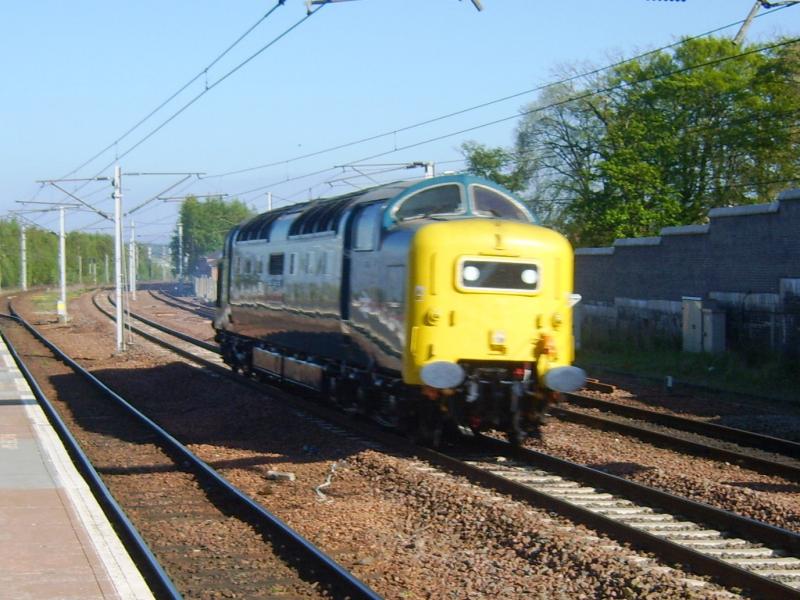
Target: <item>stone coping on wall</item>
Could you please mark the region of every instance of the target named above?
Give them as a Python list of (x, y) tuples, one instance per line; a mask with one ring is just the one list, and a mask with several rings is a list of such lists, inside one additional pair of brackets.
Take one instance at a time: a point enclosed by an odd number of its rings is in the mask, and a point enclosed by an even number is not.
[(700, 235), (708, 233), (710, 229), (710, 224), (699, 224), (697, 225), (674, 226), (662, 228), (660, 231), (660, 236), (694, 235)]
[[(780, 293), (751, 293), (710, 291), (707, 299), (716, 301), (721, 307), (774, 312), (783, 310), (784, 303), (788, 295), (800, 296), (800, 278), (782, 278), (780, 282)], [(613, 303), (584, 301), (578, 305), (582, 314), (598, 316), (615, 316), (619, 308), (654, 311), (662, 313), (679, 314), (682, 310), (682, 302), (673, 300), (641, 299), (621, 297), (615, 297)]]
[[(623, 247), (650, 246), (657, 246), (661, 244), (663, 237), (681, 235), (699, 235), (708, 234), (713, 223), (704, 224), (668, 227), (662, 228), (659, 236), (635, 238), (626, 238), (616, 239), (611, 247), (598, 247), (576, 248), (575, 255), (580, 256), (614, 255), (616, 248)], [(731, 207), (714, 208), (709, 211), (709, 219), (713, 219), (775, 213), (779, 212), (781, 203), (787, 201), (800, 201), (800, 189), (790, 189), (780, 193), (776, 201), (765, 204), (744, 205)]]
[(714, 208), (709, 211), (709, 218), (732, 217), (759, 214), (764, 214), (775, 213), (779, 211), (781, 202), (776, 201), (768, 204), (740, 205), (740, 206)]

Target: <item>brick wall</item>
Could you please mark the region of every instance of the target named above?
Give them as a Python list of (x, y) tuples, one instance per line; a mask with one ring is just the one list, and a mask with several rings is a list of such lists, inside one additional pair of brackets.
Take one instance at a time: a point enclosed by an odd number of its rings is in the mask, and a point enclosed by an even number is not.
[[(613, 246), (605, 248), (585, 248), (576, 250), (575, 289), (584, 299), (577, 320), (583, 339), (613, 336), (615, 331), (630, 342), (630, 331), (636, 331), (638, 338), (660, 337), (672, 343), (680, 337), (680, 318), (675, 318), (675, 303), (685, 296), (699, 297), (713, 302), (728, 313), (729, 339), (745, 344), (750, 340), (748, 329), (759, 330), (758, 344), (784, 350), (795, 343), (800, 325), (797, 283), (800, 279), (800, 189), (782, 193), (775, 202), (768, 204), (712, 209), (707, 225), (665, 228), (658, 237), (617, 240)], [(769, 334), (764, 336), (764, 323), (769, 323)]]

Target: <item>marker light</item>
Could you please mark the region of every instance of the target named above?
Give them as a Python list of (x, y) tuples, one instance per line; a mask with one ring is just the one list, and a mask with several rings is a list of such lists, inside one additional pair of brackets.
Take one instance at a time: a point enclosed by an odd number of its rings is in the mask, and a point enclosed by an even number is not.
[(463, 269), (462, 276), (465, 281), (473, 282), (478, 280), (480, 276), (480, 270), (476, 267), (471, 265), (467, 266)]
[(538, 272), (533, 269), (526, 269), (521, 272), (521, 278), (524, 283), (529, 285), (533, 285), (537, 283), (538, 279)]

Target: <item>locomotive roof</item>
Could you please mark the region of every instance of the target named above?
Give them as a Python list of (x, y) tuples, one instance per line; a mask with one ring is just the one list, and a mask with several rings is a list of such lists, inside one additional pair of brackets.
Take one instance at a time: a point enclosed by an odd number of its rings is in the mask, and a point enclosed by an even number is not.
[(388, 183), (333, 197), (320, 198), (279, 208), (260, 214), (241, 224), (235, 239), (239, 241), (262, 239), (269, 241), (272, 225), (283, 215), (298, 215), (290, 225), (289, 235), (296, 235), (327, 231), (337, 231), (341, 214), (350, 207), (358, 203), (391, 198), (422, 180), (416, 179)]
[(501, 187), (495, 183), (482, 178), (468, 175), (447, 175), (439, 177), (396, 181), (332, 197), (322, 198), (278, 208), (258, 215), (240, 225), (235, 235), (236, 241), (261, 240), (269, 241), (275, 223), (284, 216), (291, 220), (288, 236), (325, 232), (337, 232), (342, 214), (351, 207), (357, 204), (396, 198), (411, 188), (416, 188), (456, 182), (466, 185), (473, 183), (480, 183), (494, 187)]

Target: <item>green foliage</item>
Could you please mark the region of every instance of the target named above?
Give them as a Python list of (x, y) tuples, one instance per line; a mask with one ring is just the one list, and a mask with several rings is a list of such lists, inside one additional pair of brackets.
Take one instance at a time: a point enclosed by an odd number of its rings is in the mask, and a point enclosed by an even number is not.
[[(198, 259), (211, 253), (222, 251), (225, 236), (230, 229), (244, 220), (253, 216), (253, 212), (241, 201), (235, 199), (231, 201), (225, 201), (220, 197), (212, 197), (202, 202), (193, 196), (188, 196), (182, 203), (180, 211), (180, 221), (183, 227), (183, 250), (189, 270), (196, 264)], [(171, 242), (173, 262), (177, 271), (177, 258), (179, 254), (179, 242), (177, 232)]]
[[(114, 241), (111, 235), (78, 232), (69, 232), (65, 239), (67, 284), (97, 284), (114, 283)], [(27, 226), (26, 231), (27, 265), (27, 286), (58, 285), (60, 281), (59, 264), (58, 235), (37, 227)], [(20, 223), (15, 220), (0, 220), (0, 285), (3, 289), (20, 287), (21, 244)], [(139, 244), (137, 277), (140, 282), (152, 278), (159, 279), (162, 275), (162, 270), (151, 268), (147, 247)], [(126, 243), (123, 252), (124, 268), (127, 276), (128, 247)], [(108, 279), (106, 279), (106, 261), (108, 261)]]
[[(93, 283), (91, 275), (94, 271), (90, 265), (96, 265), (97, 283), (104, 283), (104, 267), (105, 255), (109, 256), (113, 266), (113, 238), (107, 235), (73, 232), (67, 234), (65, 242), (67, 262), (66, 267), (67, 283)], [(51, 232), (35, 227), (26, 227), (27, 269), (27, 282), (29, 286), (48, 285), (55, 285), (59, 283), (58, 236)], [(17, 288), (20, 283), (21, 253), (20, 248), (20, 223), (15, 220), (0, 220), (0, 284), (4, 288)]]
[(672, 52), (662, 51), (625, 63), (599, 75), (548, 89), (526, 112), (517, 132), (515, 151), (484, 148), (474, 143), (463, 146), (472, 171), (492, 175), (492, 157), (500, 159), (505, 173), (523, 172), (527, 177), (520, 187), (549, 224), (561, 229), (579, 246), (611, 244), (615, 238), (654, 235), (664, 226), (703, 223), (710, 208), (771, 201), (776, 193), (800, 179), (800, 92), (800, 52), (795, 44), (753, 53), (753, 47), (739, 47), (726, 38), (707, 38), (685, 41)]
[(800, 384), (800, 370), (784, 356), (765, 354), (758, 365), (751, 365), (740, 355), (732, 353), (714, 355), (705, 353), (684, 353), (680, 349), (652, 348), (647, 350), (620, 343), (605, 345), (601, 348), (584, 348), (576, 352), (576, 363), (591, 371), (604, 369), (655, 378), (663, 382), (667, 374), (676, 377), (678, 381), (762, 397), (772, 397), (797, 402), (797, 389)]
[(462, 146), (462, 151), (467, 158), (469, 171), (475, 174), (492, 180), (515, 192), (519, 192), (523, 190), (530, 175), (523, 161), (518, 161), (512, 153), (502, 148), (492, 148), (473, 142), (465, 142)]

